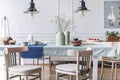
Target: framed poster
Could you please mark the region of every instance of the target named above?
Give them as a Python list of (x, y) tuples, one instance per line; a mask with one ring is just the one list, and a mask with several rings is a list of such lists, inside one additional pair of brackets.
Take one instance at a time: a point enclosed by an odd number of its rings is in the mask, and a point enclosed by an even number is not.
[(120, 1), (104, 1), (104, 28), (120, 28)]

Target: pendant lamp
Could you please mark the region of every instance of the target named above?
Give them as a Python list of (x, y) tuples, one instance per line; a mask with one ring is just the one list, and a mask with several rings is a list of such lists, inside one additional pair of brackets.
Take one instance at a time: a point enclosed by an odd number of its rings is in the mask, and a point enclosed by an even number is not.
[(25, 11), (23, 12), (26, 13), (30, 14), (31, 17), (35, 16), (33, 15), (40, 12), (36, 10), (38, 9), (35, 8), (35, 2), (34, 4), (33, 0), (31, 0), (30, 5), (30, 7)]
[(83, 0), (79, 2), (82, 2), (80, 3), (80, 7), (78, 7), (78, 9), (74, 12), (78, 12), (82, 15), (85, 15), (85, 11), (89, 11), (86, 6), (85, 3), (85, 1)]

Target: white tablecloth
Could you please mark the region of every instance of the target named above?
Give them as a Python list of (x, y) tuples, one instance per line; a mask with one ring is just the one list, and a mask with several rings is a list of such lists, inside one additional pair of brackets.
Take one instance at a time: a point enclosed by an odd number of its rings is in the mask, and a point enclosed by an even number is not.
[(81, 50), (86, 50), (87, 46), (88, 47), (92, 48), (93, 52), (93, 56), (99, 56), (97, 57), (102, 56), (112, 57), (116, 57), (119, 55), (117, 55), (114, 47), (112, 46), (100, 44), (84, 44), (79, 46), (65, 45), (61, 46), (63, 45), (59, 46), (58, 46), (54, 44), (50, 44), (46, 45), (43, 49), (44, 51), (44, 55), (47, 56), (67, 56), (67, 51), (68, 49)]

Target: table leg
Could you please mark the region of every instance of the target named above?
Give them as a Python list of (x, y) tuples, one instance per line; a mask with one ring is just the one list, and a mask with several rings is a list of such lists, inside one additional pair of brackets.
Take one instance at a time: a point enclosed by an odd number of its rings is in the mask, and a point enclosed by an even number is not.
[(94, 56), (93, 59), (93, 72), (92, 77), (93, 79), (91, 80), (99, 80), (97, 79), (98, 77), (98, 57)]

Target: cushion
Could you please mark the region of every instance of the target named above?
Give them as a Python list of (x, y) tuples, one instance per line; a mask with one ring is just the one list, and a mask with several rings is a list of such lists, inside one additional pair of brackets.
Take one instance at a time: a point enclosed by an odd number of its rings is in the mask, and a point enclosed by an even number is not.
[(56, 68), (56, 69), (64, 71), (72, 72), (76, 72), (76, 64), (59, 64), (61, 65), (57, 65)]
[(42, 68), (39, 66), (27, 65), (17, 65), (19, 66), (15, 66), (9, 67), (9, 71), (22, 72), (20, 73), (31, 71), (38, 70)]

